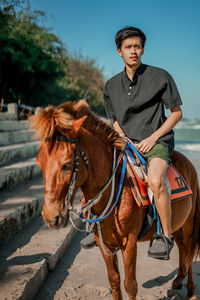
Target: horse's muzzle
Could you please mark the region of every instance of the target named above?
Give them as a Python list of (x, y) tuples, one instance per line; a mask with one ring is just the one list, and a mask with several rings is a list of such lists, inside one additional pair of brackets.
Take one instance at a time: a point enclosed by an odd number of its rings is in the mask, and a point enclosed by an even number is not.
[(46, 224), (49, 228), (57, 229), (66, 227), (68, 223), (69, 218), (69, 214), (67, 210), (66, 216), (65, 214), (64, 218), (61, 214), (57, 215), (52, 219), (51, 220), (45, 219), (44, 215), (43, 214), (43, 218)]

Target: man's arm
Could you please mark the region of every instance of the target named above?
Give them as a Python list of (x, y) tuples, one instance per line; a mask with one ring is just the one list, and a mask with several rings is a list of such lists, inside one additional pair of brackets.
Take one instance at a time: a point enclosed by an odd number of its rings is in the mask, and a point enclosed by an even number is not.
[(156, 143), (158, 139), (166, 134), (172, 129), (174, 128), (174, 127), (177, 123), (182, 117), (182, 112), (180, 106), (176, 106), (176, 107), (169, 109), (171, 110), (171, 114), (169, 116), (160, 128), (153, 133), (153, 134), (136, 145), (139, 150), (144, 153), (146, 153), (150, 151)]
[(119, 124), (115, 117), (114, 116), (113, 123), (113, 128), (116, 129), (114, 130), (118, 132), (120, 136), (124, 138), (125, 136), (125, 135), (120, 126), (119, 125)]

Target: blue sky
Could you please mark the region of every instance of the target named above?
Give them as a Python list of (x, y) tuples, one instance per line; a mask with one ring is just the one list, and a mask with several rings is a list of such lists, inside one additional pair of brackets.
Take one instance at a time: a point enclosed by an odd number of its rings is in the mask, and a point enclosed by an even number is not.
[(31, 8), (45, 11), (49, 16), (45, 24), (62, 39), (69, 52), (74, 53), (81, 53), (85, 56), (95, 58), (99, 67), (103, 68), (105, 77), (109, 78), (119, 72), (123, 69), (123, 62), (116, 52), (114, 38), (117, 31), (124, 26), (131, 25), (141, 28), (147, 36), (147, 40), (143, 57), (142, 62), (151, 65), (166, 69), (174, 78), (182, 98), (183, 102), (183, 113), (185, 118), (200, 118), (200, 92), (199, 94), (200, 83), (200, 0), (144, 0), (140, 1), (130, 0), (56, 0), (30, 0)]

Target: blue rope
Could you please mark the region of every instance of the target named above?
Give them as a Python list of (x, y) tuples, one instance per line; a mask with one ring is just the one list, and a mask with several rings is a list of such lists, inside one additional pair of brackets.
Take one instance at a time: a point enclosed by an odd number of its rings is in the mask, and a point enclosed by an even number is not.
[(103, 221), (104, 219), (108, 217), (113, 210), (117, 203), (119, 199), (119, 197), (121, 193), (122, 188), (125, 175), (126, 170), (127, 158), (126, 154), (124, 152), (124, 158), (122, 168), (120, 180), (119, 185), (117, 196), (115, 201), (111, 209), (110, 210), (104, 217), (95, 219), (85, 219), (82, 213), (81, 212), (80, 217), (84, 223), (85, 222), (94, 223)]
[[(125, 152), (124, 153), (124, 157), (121, 174), (118, 192), (116, 199), (111, 209), (110, 210), (104, 217), (95, 219), (88, 219), (84, 218), (83, 213), (80, 214), (80, 217), (84, 223), (85, 222), (94, 223), (103, 221), (104, 219), (108, 217), (113, 210), (117, 203), (119, 199), (119, 197), (121, 193), (122, 188), (125, 174), (126, 170), (127, 160), (127, 156)], [(148, 165), (146, 161), (137, 149), (136, 149), (132, 143), (128, 142), (127, 142), (126, 146), (126, 150), (130, 150), (134, 152), (138, 157), (142, 165), (146, 165), (145, 166), (148, 171)], [(153, 208), (153, 219), (156, 220), (157, 220), (157, 234), (161, 234), (161, 226), (160, 219), (159, 217), (156, 209), (154, 199), (152, 204)]]
[[(144, 165), (148, 171), (148, 165), (146, 161), (140, 153), (132, 143), (128, 142), (127, 143), (126, 149), (129, 149), (133, 151), (138, 157), (142, 165)], [(153, 200), (153, 204), (152, 202), (153, 210), (153, 220), (157, 220), (157, 234), (161, 234), (161, 225), (159, 216), (156, 209), (154, 199)]]
[(159, 216), (156, 209), (154, 199), (153, 200), (153, 204), (152, 202), (153, 210), (153, 220), (157, 220), (157, 234), (161, 234), (161, 225)]
[(129, 149), (133, 151), (138, 157), (142, 165), (145, 165), (148, 170), (148, 165), (146, 161), (140, 153), (132, 143), (128, 142), (127, 141), (126, 149), (129, 150)]

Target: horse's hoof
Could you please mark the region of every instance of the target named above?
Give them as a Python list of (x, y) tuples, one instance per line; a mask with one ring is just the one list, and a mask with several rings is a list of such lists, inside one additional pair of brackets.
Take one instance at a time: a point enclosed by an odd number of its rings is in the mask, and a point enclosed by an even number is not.
[(182, 281), (181, 280), (177, 280), (175, 279), (172, 284), (172, 288), (175, 289), (181, 289), (182, 287)]
[(188, 298), (187, 296), (186, 299), (187, 300), (198, 300), (197, 296), (193, 295), (193, 296)]
[(197, 296), (195, 295), (194, 294), (194, 290), (188, 290), (188, 291), (187, 295), (186, 300), (198, 300)]

